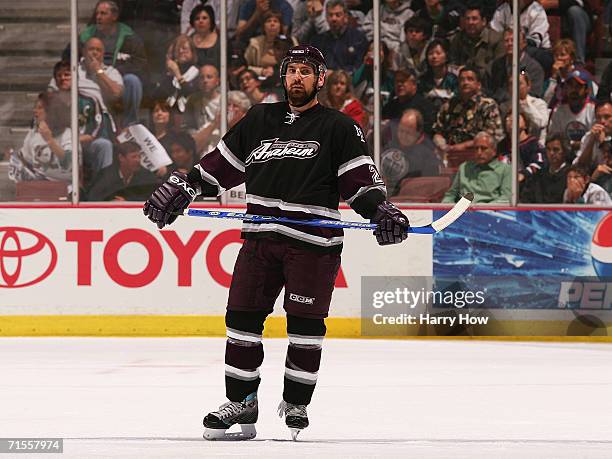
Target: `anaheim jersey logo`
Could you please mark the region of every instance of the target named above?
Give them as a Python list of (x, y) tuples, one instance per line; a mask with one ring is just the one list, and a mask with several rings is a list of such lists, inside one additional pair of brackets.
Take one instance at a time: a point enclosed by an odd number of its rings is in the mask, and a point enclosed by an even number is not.
[(315, 157), (318, 153), (320, 145), (317, 141), (298, 141), (294, 140), (286, 141), (279, 141), (277, 137), (273, 139), (262, 140), (260, 146), (254, 149), (245, 160), (245, 164), (256, 163), (262, 163), (270, 160), (287, 158), (308, 159)]

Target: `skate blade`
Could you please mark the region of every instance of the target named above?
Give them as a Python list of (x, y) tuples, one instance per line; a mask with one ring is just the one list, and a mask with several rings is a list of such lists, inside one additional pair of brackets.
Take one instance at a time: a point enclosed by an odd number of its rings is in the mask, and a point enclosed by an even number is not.
[(302, 429), (292, 428), (290, 428), (291, 436), (293, 441), (297, 441), (298, 434), (300, 433)]
[(250, 440), (256, 437), (256, 430), (254, 424), (240, 424), (241, 431), (237, 432), (227, 432), (227, 429), (215, 429), (205, 428), (203, 438), (210, 441), (237, 441)]

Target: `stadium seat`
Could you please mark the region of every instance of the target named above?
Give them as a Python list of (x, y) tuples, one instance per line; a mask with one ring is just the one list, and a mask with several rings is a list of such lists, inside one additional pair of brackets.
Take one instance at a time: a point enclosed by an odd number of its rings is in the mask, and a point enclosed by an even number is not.
[(447, 176), (435, 176), (433, 177), (418, 177), (405, 179), (401, 182), (399, 194), (393, 199), (409, 202), (440, 202), (451, 184), (451, 177)]
[(25, 181), (16, 183), (15, 200), (21, 202), (43, 202), (66, 201), (68, 200), (68, 190), (67, 183), (58, 181), (49, 181), (42, 180), (38, 181)]

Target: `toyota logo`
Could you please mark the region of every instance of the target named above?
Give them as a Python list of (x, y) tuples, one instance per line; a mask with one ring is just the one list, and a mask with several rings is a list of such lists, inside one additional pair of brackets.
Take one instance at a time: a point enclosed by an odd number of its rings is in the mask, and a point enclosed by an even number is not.
[(57, 250), (47, 237), (36, 231), (21, 227), (0, 227), (0, 288), (17, 288), (26, 287), (40, 282), (50, 275), (57, 263)]

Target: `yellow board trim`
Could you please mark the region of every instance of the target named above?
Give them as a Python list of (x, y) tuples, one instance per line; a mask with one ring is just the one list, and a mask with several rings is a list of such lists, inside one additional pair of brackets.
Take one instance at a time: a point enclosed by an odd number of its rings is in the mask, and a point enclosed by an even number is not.
[[(224, 316), (181, 315), (38, 315), (36, 316), (0, 316), (0, 336), (6, 337), (27, 336), (116, 336), (134, 337), (225, 336)], [(430, 327), (390, 328), (387, 336), (361, 336), (361, 318), (327, 318), (326, 322), (327, 328), (327, 337), (334, 338), (437, 339), (525, 341), (612, 342), (612, 325), (606, 328), (575, 330), (577, 336), (566, 336), (568, 329), (568, 321), (498, 321), (494, 329), (482, 331), (493, 332), (482, 336), (473, 336), (477, 330), (469, 330), (464, 335), (454, 336), (436, 335), (436, 330)], [(281, 316), (271, 316), (266, 321), (264, 333), (265, 337), (286, 337), (286, 319)]]

